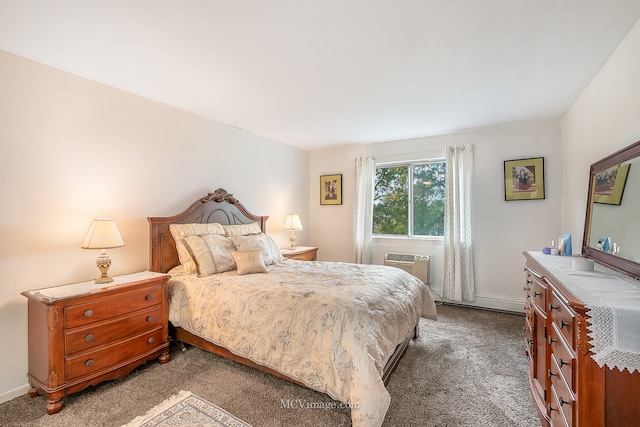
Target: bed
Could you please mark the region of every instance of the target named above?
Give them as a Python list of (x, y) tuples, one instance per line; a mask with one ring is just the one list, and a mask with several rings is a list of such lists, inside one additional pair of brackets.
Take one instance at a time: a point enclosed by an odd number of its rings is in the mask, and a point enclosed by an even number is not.
[[(283, 258), (266, 232), (267, 216), (253, 215), (227, 190), (220, 188), (195, 202), (180, 214), (169, 217), (150, 217), (150, 270), (172, 274), (168, 284), (169, 316), (176, 339), (326, 394), (350, 407), (352, 426), (380, 426), (391, 400), (384, 386), (413, 338), (417, 338), (419, 317), (436, 318), (435, 304), (425, 285), (410, 274), (392, 267), (346, 263), (292, 260)], [(198, 251), (203, 239), (210, 250), (206, 256), (215, 260), (214, 274)], [(231, 269), (219, 268), (227, 256), (227, 248), (238, 263)], [(176, 233), (178, 229), (187, 229), (196, 236)], [(257, 267), (260, 274), (241, 274)], [(217, 235), (200, 234), (204, 229)], [(186, 261), (190, 254), (194, 263)]]

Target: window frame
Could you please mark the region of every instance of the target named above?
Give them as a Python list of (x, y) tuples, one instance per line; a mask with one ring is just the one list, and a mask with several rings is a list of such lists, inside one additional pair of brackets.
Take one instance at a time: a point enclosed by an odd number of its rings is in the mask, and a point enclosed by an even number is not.
[[(413, 166), (437, 163), (445, 163), (445, 172), (446, 170), (446, 157), (432, 157), (434, 158), (410, 160), (382, 162), (376, 162), (375, 167), (377, 174), (377, 169), (383, 167), (395, 167), (406, 166), (408, 169), (408, 225), (408, 231), (407, 235), (386, 234), (379, 234), (372, 232), (372, 238), (377, 239), (405, 239), (426, 240), (443, 241), (445, 236), (419, 235), (414, 235), (413, 232), (413, 209)], [(446, 172), (445, 173), (445, 181), (446, 179)]]

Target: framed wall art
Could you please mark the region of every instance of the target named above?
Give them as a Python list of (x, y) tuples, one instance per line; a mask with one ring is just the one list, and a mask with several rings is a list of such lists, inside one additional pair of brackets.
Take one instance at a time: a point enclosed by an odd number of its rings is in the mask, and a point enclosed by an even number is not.
[(626, 184), (630, 166), (630, 163), (610, 167), (595, 174), (594, 192), (593, 199), (594, 203), (606, 204), (619, 206), (622, 202), (622, 198)]
[(320, 205), (342, 205), (342, 174), (336, 174), (332, 175), (320, 175)]
[(505, 201), (545, 199), (544, 168), (544, 157), (531, 158), (512, 160), (508, 160), (504, 161), (504, 179)]

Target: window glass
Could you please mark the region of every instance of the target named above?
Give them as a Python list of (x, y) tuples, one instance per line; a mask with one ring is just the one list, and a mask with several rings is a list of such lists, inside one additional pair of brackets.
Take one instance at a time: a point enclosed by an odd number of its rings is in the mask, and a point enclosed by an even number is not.
[(373, 234), (384, 235), (419, 236), (443, 236), (444, 230), (444, 201), (445, 163), (441, 161), (427, 162), (377, 166), (376, 171), (374, 194), (373, 219)]

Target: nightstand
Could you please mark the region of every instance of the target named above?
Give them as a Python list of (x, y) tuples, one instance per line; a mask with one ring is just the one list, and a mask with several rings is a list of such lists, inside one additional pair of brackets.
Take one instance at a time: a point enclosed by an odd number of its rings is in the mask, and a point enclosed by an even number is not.
[(169, 362), (168, 319), (168, 308), (166, 294), (166, 283), (171, 276), (147, 271), (138, 273), (114, 277), (114, 281), (108, 284), (97, 284), (91, 281), (22, 292), (28, 300), (28, 378), (31, 386), (29, 396), (45, 395), (48, 400), (46, 410), (50, 415), (62, 410), (62, 397), (103, 381), (119, 378), (129, 373), (136, 367), (156, 358), (162, 363)]
[(312, 247), (298, 246), (293, 248), (284, 248), (280, 250), (283, 256), (290, 259), (302, 260), (307, 261), (317, 261), (317, 247)]

